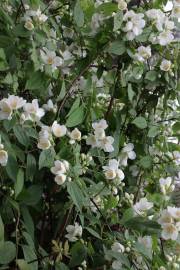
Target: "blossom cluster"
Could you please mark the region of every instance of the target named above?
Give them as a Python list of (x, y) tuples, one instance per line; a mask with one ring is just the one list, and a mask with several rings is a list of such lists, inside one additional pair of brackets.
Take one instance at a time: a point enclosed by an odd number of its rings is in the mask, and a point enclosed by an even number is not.
[(170, 240), (175, 240), (178, 238), (178, 234), (180, 230), (180, 208), (168, 206), (167, 209), (163, 210), (160, 217), (158, 221), (162, 228), (162, 236), (165, 240), (172, 239)]

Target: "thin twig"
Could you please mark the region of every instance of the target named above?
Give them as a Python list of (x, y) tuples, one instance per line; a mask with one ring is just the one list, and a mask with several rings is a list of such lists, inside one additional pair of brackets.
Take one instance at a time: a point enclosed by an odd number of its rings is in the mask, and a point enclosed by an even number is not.
[(90, 200), (94, 205), (100, 214), (106, 225), (111, 233), (112, 233), (112, 231), (108, 223), (107, 222), (106, 218), (105, 217), (102, 212), (98, 206), (91, 197)]
[[(74, 93), (74, 89), (71, 88), (74, 86), (74, 85), (80, 78), (89, 68), (91, 66), (92, 62), (90, 62), (74, 79), (71, 83), (65, 95), (63, 100), (60, 105), (57, 113), (57, 115), (58, 117), (65, 104), (68, 98), (69, 97)], [(94, 58), (93, 61), (95, 60)]]

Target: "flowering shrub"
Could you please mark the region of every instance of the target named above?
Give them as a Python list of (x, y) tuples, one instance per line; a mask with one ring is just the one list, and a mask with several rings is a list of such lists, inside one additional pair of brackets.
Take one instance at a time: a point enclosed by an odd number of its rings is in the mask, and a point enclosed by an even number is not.
[(166, 0), (143, 1), (107, 0), (57, 0), (53, 1), (39, 0), (2, 0), (0, 10), (0, 78), (1, 82), (0, 113), (0, 201), (0, 269), (11, 269), (30, 270), (45, 269), (66, 270), (71, 269), (162, 270), (180, 269), (180, 205), (179, 201), (180, 173), (180, 148), (178, 144), (180, 137), (179, 104), (180, 96), (178, 91), (179, 31), (180, 1), (167, 2)]

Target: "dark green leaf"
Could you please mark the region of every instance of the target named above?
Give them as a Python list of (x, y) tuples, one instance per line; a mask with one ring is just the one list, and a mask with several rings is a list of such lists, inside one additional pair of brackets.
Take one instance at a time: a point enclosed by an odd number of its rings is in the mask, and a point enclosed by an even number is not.
[(67, 183), (67, 190), (73, 202), (77, 207), (81, 212), (84, 202), (85, 204), (85, 199), (83, 194), (81, 190), (78, 185), (74, 182), (71, 182)]
[(84, 24), (84, 14), (80, 4), (79, 0), (77, 0), (76, 5), (75, 3), (74, 14), (74, 19), (78, 27), (82, 27)]
[(70, 261), (70, 267), (74, 267), (79, 265), (86, 259), (87, 253), (86, 247), (80, 242), (78, 242), (74, 244), (71, 250), (71, 253), (72, 257)]
[(18, 165), (17, 161), (15, 157), (11, 155), (9, 155), (8, 158), (8, 162), (6, 166), (6, 170), (9, 177), (14, 181), (16, 181), (18, 170)]
[(28, 146), (30, 142), (28, 137), (23, 128), (19, 125), (15, 125), (13, 129), (14, 133), (16, 137), (19, 142), (20, 143), (25, 146), (28, 147)]
[(159, 132), (159, 127), (155, 126), (154, 126), (150, 127), (150, 128), (148, 132), (148, 137), (152, 138), (156, 136)]
[(18, 259), (17, 262), (18, 266), (20, 270), (31, 270), (30, 266), (28, 264), (25, 260), (21, 259)]
[(0, 264), (7, 264), (9, 263), (15, 258), (16, 254), (16, 248), (14, 243), (8, 241), (6, 242), (1, 242), (0, 245)]
[(54, 159), (56, 154), (53, 148), (48, 148), (50, 149), (44, 150), (42, 151), (39, 158), (39, 169), (43, 168), (44, 167), (50, 168), (52, 167), (54, 163)]
[(79, 107), (73, 111), (74, 112), (70, 114), (66, 122), (67, 127), (73, 127), (78, 125), (82, 123), (84, 119), (84, 108), (85, 107), (81, 106)]
[(147, 123), (145, 118), (140, 116), (138, 117), (136, 117), (133, 121), (132, 123), (136, 125), (138, 128), (143, 129), (147, 127)]
[(36, 171), (36, 161), (35, 157), (31, 154), (28, 154), (27, 157), (27, 163), (26, 172), (26, 176), (27, 180), (31, 180), (31, 182)]
[(114, 54), (118, 55), (122, 55), (125, 51), (126, 50), (125, 45), (125, 43), (123, 41), (119, 40), (117, 40), (110, 44), (109, 48), (107, 50), (108, 52)]
[(14, 186), (15, 192), (15, 198), (17, 198), (17, 197), (21, 192), (23, 188), (24, 184), (24, 172), (21, 168), (20, 170), (19, 168), (16, 181)]

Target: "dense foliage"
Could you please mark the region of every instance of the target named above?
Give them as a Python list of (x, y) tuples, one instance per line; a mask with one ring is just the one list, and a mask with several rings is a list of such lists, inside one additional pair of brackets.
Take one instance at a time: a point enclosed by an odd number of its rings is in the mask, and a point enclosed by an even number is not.
[(163, 270), (180, 269), (180, 201), (179, 191), (180, 183), (180, 148), (178, 144), (180, 137), (180, 96), (178, 91), (179, 35), (180, 0), (174, 0), (167, 5), (167, 0), (134, 0), (125, 2), (125, 0), (0, 0), (0, 173), (0, 269), (9, 269), (32, 270), (45, 269), (66, 270), (70, 269)]

